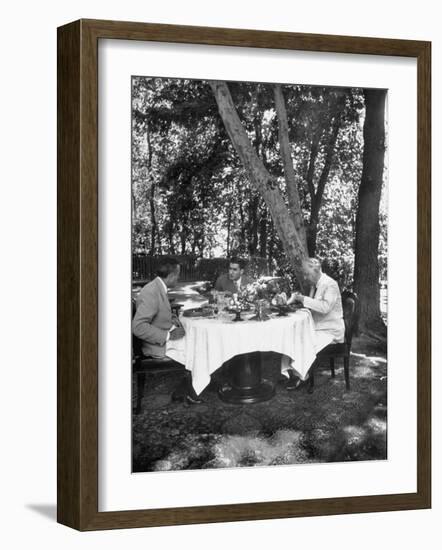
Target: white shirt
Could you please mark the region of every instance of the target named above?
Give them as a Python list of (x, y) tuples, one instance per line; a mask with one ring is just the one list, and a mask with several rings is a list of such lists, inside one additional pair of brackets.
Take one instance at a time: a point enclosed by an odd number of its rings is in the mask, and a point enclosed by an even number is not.
[(239, 293), (241, 286), (241, 281), (242, 277), (240, 277), (236, 280), (231, 281), (234, 283), (237, 288), (238, 293)]

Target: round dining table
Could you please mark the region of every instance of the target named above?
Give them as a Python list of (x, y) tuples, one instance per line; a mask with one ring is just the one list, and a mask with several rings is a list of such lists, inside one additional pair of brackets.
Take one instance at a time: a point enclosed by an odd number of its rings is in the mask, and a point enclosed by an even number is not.
[(233, 321), (235, 315), (224, 314), (213, 318), (180, 316), (185, 331), (184, 356), (186, 369), (191, 372), (193, 387), (198, 395), (209, 384), (211, 374), (227, 363), (227, 381), (219, 390), (219, 397), (228, 403), (254, 403), (270, 399), (274, 394), (274, 384), (270, 381), (262, 378), (262, 352), (274, 352), (288, 356), (294, 363), (298, 372), (302, 375), (306, 374), (316, 356), (314, 323), (310, 312), (304, 308), (284, 316), (274, 316), (265, 321), (251, 320), (251, 315), (242, 315), (242, 321), (238, 322)]

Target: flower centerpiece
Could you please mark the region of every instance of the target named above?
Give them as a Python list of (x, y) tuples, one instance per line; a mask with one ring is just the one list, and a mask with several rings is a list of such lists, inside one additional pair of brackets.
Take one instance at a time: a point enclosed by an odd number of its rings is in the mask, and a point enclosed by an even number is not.
[(261, 279), (248, 285), (242, 292), (242, 298), (247, 304), (251, 304), (255, 307), (256, 315), (251, 319), (262, 321), (269, 319), (270, 303), (273, 297), (273, 292), (267, 281)]
[(278, 315), (286, 315), (288, 307), (287, 304), (287, 294), (286, 290), (289, 291), (289, 286), (287, 281), (269, 277), (263, 277), (247, 286), (243, 291), (240, 299), (244, 300), (245, 303), (253, 305), (256, 312), (254, 319), (261, 320), (265, 320), (269, 319), (269, 311), (278, 311)]
[(290, 289), (285, 285), (281, 284), (276, 281), (271, 281), (273, 295), (271, 301), (272, 310), (278, 310), (278, 316), (286, 316), (290, 310), (288, 303), (287, 293), (282, 289), (283, 285), (288, 290)]

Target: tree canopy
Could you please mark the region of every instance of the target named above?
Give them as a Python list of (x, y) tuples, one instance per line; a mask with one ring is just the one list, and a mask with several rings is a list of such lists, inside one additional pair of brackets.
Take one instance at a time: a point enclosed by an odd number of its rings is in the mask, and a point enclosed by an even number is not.
[[(260, 256), (266, 259), (271, 270), (277, 274), (294, 273), (296, 263), (291, 260), (278, 215), (280, 208), (283, 220), (290, 219), (294, 229), (289, 240), (298, 239), (300, 250), (306, 255), (317, 255), (335, 263), (342, 286), (352, 286), (358, 194), (363, 168), (365, 104), (364, 93), (362, 89), (236, 82), (212, 82), (181, 79), (134, 77), (132, 84), (132, 174), (133, 250), (153, 255), (176, 254), (207, 258), (236, 254), (248, 257)], [(379, 209), (380, 231), (379, 262), (381, 279), (386, 277), (386, 206), (383, 198)]]

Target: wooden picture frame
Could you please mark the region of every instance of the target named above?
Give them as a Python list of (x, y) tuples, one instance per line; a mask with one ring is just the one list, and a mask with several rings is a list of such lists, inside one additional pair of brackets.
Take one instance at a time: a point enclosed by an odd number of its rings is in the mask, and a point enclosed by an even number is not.
[[(80, 20), (58, 28), (58, 412), (58, 522), (80, 530), (92, 530), (339, 514), (427, 508), (431, 507), (431, 429), (430, 414), (431, 410), (430, 349), (431, 341), (430, 199), (431, 129), (430, 84), (431, 46), (430, 42), (371, 38), (168, 25), (96, 20)], [(417, 493), (411, 493), (222, 505), (106, 512), (98, 512), (98, 214), (98, 123), (98, 39), (116, 39), (310, 51), (411, 57), (417, 59), (418, 75), (418, 162), (417, 179), (418, 243), (417, 250), (418, 282), (417, 369)]]

